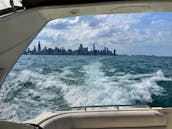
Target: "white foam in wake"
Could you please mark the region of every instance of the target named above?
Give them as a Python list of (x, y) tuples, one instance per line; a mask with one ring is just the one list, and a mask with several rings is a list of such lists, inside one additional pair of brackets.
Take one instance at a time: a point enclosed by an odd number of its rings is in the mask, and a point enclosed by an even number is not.
[[(157, 81), (162, 80), (169, 80), (168, 78), (164, 77), (163, 71), (159, 70), (152, 74), (142, 74), (137, 75), (127, 74), (122, 76), (118, 76), (108, 77), (105, 74), (101, 69), (101, 63), (97, 62), (84, 67), (83, 70), (85, 70), (87, 76), (86, 76), (84, 85), (79, 87), (74, 86), (67, 92), (65, 92), (65, 97), (72, 106), (89, 105), (113, 104), (131, 104), (135, 102), (135, 100), (138, 100), (146, 102), (151, 102), (152, 100), (152, 94), (159, 95), (163, 93), (163, 88), (158, 85), (157, 86)], [(137, 77), (143, 77), (143, 79), (139, 80), (132, 79)], [(115, 81), (114, 80), (113, 82), (114, 78), (116, 78)]]

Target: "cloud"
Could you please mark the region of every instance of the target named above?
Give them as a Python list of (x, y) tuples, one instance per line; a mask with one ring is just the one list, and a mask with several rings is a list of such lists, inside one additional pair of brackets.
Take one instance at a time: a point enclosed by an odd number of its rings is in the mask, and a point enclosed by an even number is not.
[(79, 22), (79, 18), (80, 18), (78, 15), (77, 17), (66, 19), (59, 19), (53, 20), (48, 23), (48, 26), (54, 26), (60, 24), (69, 24), (67, 25), (75, 24)]
[(166, 23), (167, 21), (163, 19), (160, 19), (156, 20), (152, 20), (151, 23), (153, 25), (157, 25)]
[(117, 14), (113, 15), (115, 14), (109, 14), (101, 15), (93, 16), (101, 22), (100, 25), (108, 25), (116, 29), (120, 29), (121, 31), (125, 31), (132, 27), (132, 25), (134, 25), (138, 23), (143, 19), (141, 18), (147, 16), (151, 15), (151, 13), (147, 14), (148, 13), (142, 13), (138, 14)]
[[(73, 17), (62, 19), (54, 20), (48, 23), (45, 27), (39, 34), (35, 40), (43, 40), (44, 44), (47, 40), (47, 44), (54, 46), (61, 47), (63, 46), (68, 49), (71, 48), (76, 50), (81, 42), (85, 46), (91, 48), (93, 43), (96, 43), (96, 47), (101, 49), (106, 46), (112, 49), (116, 48), (118, 52), (119, 49), (123, 53), (127, 52), (129, 48), (134, 52), (133, 48), (139, 48), (143, 47), (145, 51), (145, 48), (150, 46), (152, 47), (158, 45), (164, 45), (168, 43), (172, 42), (172, 19), (162, 17), (164, 15), (156, 15), (159, 13), (137, 13), (133, 14), (110, 14), (102, 15)], [(172, 14), (168, 14), (170, 18)], [(122, 47), (125, 46), (126, 48)]]

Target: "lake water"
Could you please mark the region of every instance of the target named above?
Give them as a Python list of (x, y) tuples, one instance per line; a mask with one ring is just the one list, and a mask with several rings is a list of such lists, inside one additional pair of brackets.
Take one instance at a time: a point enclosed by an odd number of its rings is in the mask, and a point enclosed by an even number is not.
[(59, 110), (63, 109), (62, 107), (93, 105), (127, 104), (144, 104), (152, 106), (156, 106), (167, 107), (172, 106), (172, 57), (139, 56), (69, 56), (61, 55), (57, 56), (27, 55), (23, 55), (19, 60), (6, 79), (0, 91), (0, 119), (16, 121), (23, 121), (37, 116), (43, 112)]

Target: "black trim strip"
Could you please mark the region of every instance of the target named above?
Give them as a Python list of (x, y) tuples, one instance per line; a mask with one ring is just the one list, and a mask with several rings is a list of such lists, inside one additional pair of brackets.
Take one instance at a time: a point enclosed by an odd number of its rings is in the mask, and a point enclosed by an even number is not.
[[(142, 2), (162, 2), (162, 0), (22, 0), (22, 3), (24, 7), (29, 8), (41, 6), (45, 6), (58, 5), (73, 5), (88, 4), (95, 3), (110, 2), (124, 2), (122, 3), (129, 2), (137, 2), (135, 3)], [(169, 1), (171, 0), (163, 0), (163, 2)]]

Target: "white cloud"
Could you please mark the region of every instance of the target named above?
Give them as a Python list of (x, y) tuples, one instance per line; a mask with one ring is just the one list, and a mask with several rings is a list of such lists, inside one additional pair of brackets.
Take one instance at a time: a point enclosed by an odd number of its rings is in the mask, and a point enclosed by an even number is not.
[[(54, 40), (58, 38), (60, 37), (58, 36), (62, 36), (64, 39), (74, 41), (79, 40), (83, 41), (87, 40), (91, 40), (95, 38), (96, 38), (96, 36), (103, 34), (111, 30), (120, 29), (118, 30), (126, 31), (134, 24), (140, 21), (136, 18), (132, 18), (135, 16), (133, 15), (96, 15), (98, 16), (93, 16), (93, 18), (97, 19), (97, 27), (92, 27), (89, 23), (89, 18), (87, 21), (80, 20), (80, 23), (79, 20), (81, 18), (77, 17), (74, 19), (60, 19), (51, 21), (47, 26), (56, 25), (63, 23), (68, 25), (68, 28), (63, 30), (59, 30), (51, 28), (48, 28), (48, 27), (43, 30), (40, 35), (44, 35), (48, 37), (52, 37)], [(78, 24), (73, 24), (76, 23)]]
[(167, 21), (163, 19), (155, 19), (157, 20), (153, 20), (152, 19), (151, 24), (155, 25), (159, 24), (157, 25), (162, 24), (163, 24)]
[(53, 20), (48, 23), (51, 27), (51, 25), (56, 25), (61, 23), (72, 24), (76, 24), (79, 20), (80, 17), (78, 16), (73, 19), (59, 19)]
[(120, 32), (113, 33), (112, 36), (103, 38), (101, 39), (105, 42), (106, 41), (108, 42), (122, 44), (141, 44), (139, 43), (143, 44), (147, 42), (148, 43), (154, 44), (167, 42), (172, 42), (172, 37), (171, 39), (172, 32), (168, 32), (162, 31), (159, 32), (154, 30), (148, 29), (133, 29), (132, 31)]
[(94, 28), (90, 26), (88, 22), (81, 21), (83, 22), (80, 23), (75, 25), (69, 26), (68, 25), (68, 29), (62, 29), (64, 30), (59, 29), (61, 30), (50, 28), (44, 28), (37, 37), (42, 36), (46, 37), (51, 38), (54, 40), (59, 40), (57, 39), (62, 38), (66, 41), (78, 41), (78, 40), (82, 41), (91, 40), (95, 38), (96, 38), (96, 36), (108, 30), (109, 29), (108, 26), (104, 26), (99, 28)]
[(90, 26), (88, 22), (84, 22), (85, 21), (81, 22), (81, 23), (74, 26), (70, 26), (68, 30), (66, 31), (64, 32), (66, 32), (64, 36), (66, 39), (74, 41), (77, 40), (85, 41), (86, 40), (90, 40), (96, 38), (97, 36), (98, 35), (108, 30), (108, 26), (103, 26), (99, 28), (95, 28), (91, 26)]
[(118, 14), (112, 15), (114, 14), (108, 15), (110, 14), (102, 15), (93, 16), (97, 19), (101, 21), (100, 25), (107, 25), (114, 28), (115, 29), (119, 29), (123, 31), (126, 31), (127, 30), (133, 25), (140, 22), (142, 17), (143, 17), (147, 15), (151, 15), (149, 14), (140, 13), (139, 15), (137, 14)]
[(59, 36), (63, 34), (64, 33), (60, 31), (55, 29), (48, 28), (44, 28), (38, 35), (38, 37), (39, 37), (43, 36), (47, 38), (52, 38), (50, 39), (54, 40), (58, 39)]

